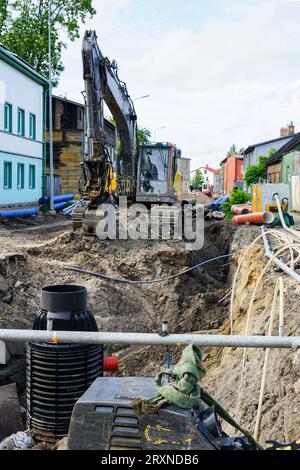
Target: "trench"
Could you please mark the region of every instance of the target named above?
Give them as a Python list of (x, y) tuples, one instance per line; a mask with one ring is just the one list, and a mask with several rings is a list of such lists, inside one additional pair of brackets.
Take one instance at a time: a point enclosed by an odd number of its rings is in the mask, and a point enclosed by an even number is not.
[[(122, 285), (63, 270), (64, 265), (69, 264), (87, 269), (130, 279), (151, 279), (175, 274), (187, 268), (208, 259), (229, 253), (234, 229), (233, 225), (225, 222), (208, 222), (205, 226), (204, 244), (201, 250), (187, 251), (183, 242), (167, 241), (102, 241), (71, 232), (67, 232), (36, 244), (33, 239), (21, 248), (19, 243), (12, 247), (16, 252), (12, 251), (3, 255), (0, 261), (0, 307), (0, 328), (31, 328), (36, 314), (39, 308), (39, 294), (42, 287), (53, 284), (77, 284), (85, 286), (88, 290), (89, 306), (95, 317), (99, 330), (105, 331), (160, 332), (162, 321), (167, 319), (170, 332), (175, 333), (219, 329), (227, 318), (227, 310), (220, 300), (228, 288), (227, 283), (230, 261), (226, 258), (206, 265), (166, 283), (143, 286)], [(111, 345), (106, 349), (107, 354), (118, 353), (120, 365), (118, 375), (139, 375), (154, 377), (165, 362), (166, 351), (164, 347), (140, 347), (134, 346), (125, 348), (121, 345)], [(16, 381), (20, 395), (21, 405), (26, 406), (24, 394), (25, 384), (25, 365), (24, 348), (11, 343), (8, 364), (0, 366), (0, 385)], [(168, 349), (173, 363), (180, 357), (181, 348), (173, 347)]]
[[(231, 287), (232, 275), (236, 267), (236, 259), (224, 259), (176, 278), (171, 282), (145, 286), (121, 285), (63, 270), (65, 264), (128, 279), (150, 279), (172, 275), (207, 259), (229, 253), (239, 253), (259, 235), (258, 227), (244, 226), (238, 227), (229, 222), (206, 222), (204, 246), (201, 250), (189, 252), (181, 242), (133, 241), (102, 242), (70, 232), (47, 233), (37, 236), (35, 231), (26, 236), (19, 234), (0, 236), (0, 328), (31, 328), (39, 306), (39, 294), (42, 286), (59, 283), (64, 284), (70, 283), (86, 286), (89, 296), (89, 305), (96, 319), (99, 330), (107, 331), (160, 332), (162, 320), (169, 320), (169, 330), (174, 333), (202, 331), (229, 334), (229, 296), (221, 301)], [(239, 348), (206, 348), (204, 365), (208, 371), (202, 384), (240, 424), (253, 433), (261, 378), (261, 373), (265, 352), (261, 349), (249, 351), (245, 369), (245, 379), (242, 388), (240, 384), (243, 350)], [(270, 356), (270, 369), (267, 374), (266, 390), (263, 408), (260, 441), (263, 445), (267, 439), (276, 439), (280, 442), (290, 442), (299, 436), (299, 354), (292, 350), (273, 350)], [(115, 345), (107, 348), (106, 353), (118, 352), (119, 358), (119, 375), (154, 377), (166, 363), (166, 348), (161, 346), (130, 346)], [(255, 246), (243, 264), (236, 290), (234, 310), (234, 334), (243, 334), (245, 326), (245, 317), (254, 286), (265, 264), (262, 247)], [(249, 327), (251, 334), (266, 334), (276, 278), (282, 274), (271, 268), (258, 291)], [(285, 276), (285, 330), (287, 335), (299, 335), (299, 288), (294, 281)], [(9, 364), (0, 366), (0, 383), (18, 382), (21, 405), (24, 405), (24, 356), (22, 351), (10, 349)], [(176, 346), (168, 349), (173, 365), (179, 359), (182, 349)]]

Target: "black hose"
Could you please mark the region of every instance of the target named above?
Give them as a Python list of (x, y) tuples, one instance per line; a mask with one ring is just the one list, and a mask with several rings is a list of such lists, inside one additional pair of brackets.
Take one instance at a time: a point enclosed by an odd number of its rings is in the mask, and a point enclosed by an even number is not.
[(226, 254), (206, 260), (183, 271), (176, 274), (161, 278), (150, 280), (132, 280), (123, 278), (119, 278), (111, 276), (106, 275), (101, 273), (92, 272), (81, 268), (71, 267), (64, 267), (65, 270), (73, 271), (81, 273), (86, 274), (103, 279), (109, 281), (122, 283), (133, 284), (151, 284), (161, 282), (165, 282), (187, 273), (201, 266), (220, 259), (233, 256), (233, 254)]

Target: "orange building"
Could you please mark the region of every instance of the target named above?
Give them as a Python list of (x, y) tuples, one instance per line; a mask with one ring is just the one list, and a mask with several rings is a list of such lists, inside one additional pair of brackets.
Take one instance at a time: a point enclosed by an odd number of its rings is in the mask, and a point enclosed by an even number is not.
[(243, 155), (230, 155), (223, 159), (220, 164), (221, 172), (221, 188), (223, 187), (224, 194), (228, 193), (232, 190), (234, 186), (238, 186), (242, 187), (243, 179)]

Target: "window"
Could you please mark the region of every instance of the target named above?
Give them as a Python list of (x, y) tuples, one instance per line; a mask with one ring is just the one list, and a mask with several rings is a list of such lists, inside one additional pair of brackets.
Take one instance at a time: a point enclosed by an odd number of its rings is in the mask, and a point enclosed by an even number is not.
[(12, 132), (12, 105), (8, 103), (5, 103), (4, 108), (4, 130), (7, 132)]
[(18, 108), (18, 135), (23, 136), (24, 138), (25, 134), (25, 111), (22, 109)]
[(35, 165), (29, 165), (29, 189), (35, 189)]
[(30, 139), (36, 140), (36, 115), (31, 113), (29, 115), (29, 135)]
[(12, 163), (10, 162), (5, 161), (4, 164), (4, 189), (11, 189), (12, 187)]
[(20, 189), (24, 189), (24, 164), (20, 163), (18, 163), (17, 168), (17, 188)]

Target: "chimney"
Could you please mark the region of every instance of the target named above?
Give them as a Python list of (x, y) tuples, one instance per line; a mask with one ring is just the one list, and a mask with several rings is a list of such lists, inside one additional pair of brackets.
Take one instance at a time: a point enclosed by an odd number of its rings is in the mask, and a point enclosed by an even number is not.
[(290, 135), (294, 135), (295, 128), (292, 120), (291, 122), (288, 126), (288, 133), (289, 137)]
[(280, 130), (280, 137), (287, 137), (293, 135), (294, 135), (295, 128), (294, 127), (293, 121), (291, 121), (291, 123), (286, 126), (288, 127), (282, 127)]

